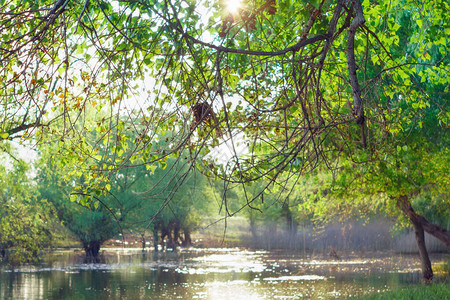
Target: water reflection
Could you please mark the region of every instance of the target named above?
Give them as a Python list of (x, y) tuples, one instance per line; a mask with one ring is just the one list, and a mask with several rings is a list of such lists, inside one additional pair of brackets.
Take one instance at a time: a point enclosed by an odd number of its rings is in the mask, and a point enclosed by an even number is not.
[[(175, 253), (158, 253), (116, 249), (105, 251), (102, 258), (102, 263), (85, 263), (81, 251), (61, 251), (50, 254), (41, 265), (9, 269), (3, 268), (0, 272), (0, 299), (207, 299), (296, 299), (301, 298), (324, 299), (333, 299), (354, 296), (401, 287), (420, 282), (420, 265), (416, 256), (404, 256), (388, 254), (374, 254), (363, 257), (353, 254), (340, 260), (330, 260), (316, 255), (313, 260), (311, 257), (292, 253), (257, 251), (242, 251), (238, 249), (192, 249), (179, 251)], [(433, 261), (443, 260), (444, 256), (434, 255)]]

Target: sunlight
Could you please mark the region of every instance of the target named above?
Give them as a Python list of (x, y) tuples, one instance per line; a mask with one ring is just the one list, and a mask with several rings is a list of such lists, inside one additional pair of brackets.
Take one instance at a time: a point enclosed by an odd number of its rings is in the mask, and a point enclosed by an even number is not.
[(228, 12), (232, 14), (236, 14), (241, 7), (242, 3), (241, 0), (226, 0), (226, 8)]

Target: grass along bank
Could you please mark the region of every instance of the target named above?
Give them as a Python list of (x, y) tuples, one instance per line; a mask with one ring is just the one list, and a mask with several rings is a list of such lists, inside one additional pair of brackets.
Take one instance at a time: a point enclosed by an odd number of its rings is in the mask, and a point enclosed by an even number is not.
[(382, 299), (397, 300), (404, 300), (402, 299), (415, 300), (413, 299), (421, 300), (425, 299), (430, 300), (435, 300), (450, 299), (450, 281), (445, 283), (441, 283), (428, 285), (421, 285), (401, 290), (390, 291), (379, 294), (374, 294), (365, 296), (358, 299), (365, 300), (378, 300)]

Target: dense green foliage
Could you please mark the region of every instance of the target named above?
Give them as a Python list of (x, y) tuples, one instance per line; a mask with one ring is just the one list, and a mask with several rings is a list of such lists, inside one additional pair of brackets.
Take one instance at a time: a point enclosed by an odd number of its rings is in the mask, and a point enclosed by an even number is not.
[[(0, 261), (6, 258), (10, 264), (21, 264), (27, 262), (34, 262), (39, 260), (39, 253), (41, 249), (50, 245), (54, 235), (53, 230), (58, 227), (57, 219), (52, 205), (40, 197), (36, 191), (28, 175), (29, 167), (24, 161), (19, 159), (7, 160), (3, 155), (1, 159), (3, 163), (0, 168)], [(8, 147), (9, 152), (12, 153), (12, 149)]]
[[(62, 223), (68, 229), (82, 242), (87, 254), (96, 256), (99, 248), (105, 241), (125, 233), (132, 233), (141, 235), (152, 231), (157, 235), (159, 230), (165, 233), (168, 229), (182, 231), (188, 235), (198, 226), (201, 220), (200, 216), (208, 212), (211, 208), (210, 204), (214, 196), (214, 186), (209, 186), (206, 178), (194, 170), (190, 170), (180, 163), (173, 159), (167, 159), (166, 164), (167, 172), (161, 169), (149, 170), (144, 166), (122, 169), (110, 173), (107, 178), (102, 180), (106, 183), (103, 191), (88, 196), (96, 201), (85, 202), (87, 198), (85, 193), (90, 187), (85, 185), (86, 177), (84, 173), (79, 171), (79, 166), (67, 162), (64, 155), (54, 156), (49, 148), (42, 147), (40, 162), (36, 164), (38, 171), (37, 181), (40, 197), (53, 204)], [(60, 153), (64, 153), (65, 149), (60, 149)], [(89, 163), (96, 163), (91, 158)], [(104, 176), (99, 171), (98, 176)], [(97, 249), (92, 253), (92, 248)], [(181, 188), (180, 182), (184, 183)]]

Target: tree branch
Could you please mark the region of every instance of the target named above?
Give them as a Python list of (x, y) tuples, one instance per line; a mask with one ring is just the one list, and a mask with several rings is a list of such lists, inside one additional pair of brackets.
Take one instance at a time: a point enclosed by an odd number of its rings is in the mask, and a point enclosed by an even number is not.
[(230, 48), (222, 46), (219, 46), (201, 41), (185, 33), (180, 31), (182, 33), (183, 37), (189, 39), (195, 43), (199, 44), (206, 47), (211, 48), (224, 53), (232, 53), (249, 55), (260, 56), (278, 56), (283, 55), (290, 52), (296, 52), (303, 47), (308, 45), (319, 41), (328, 39), (330, 38), (329, 34), (325, 34), (317, 35), (311, 38), (304, 40), (302, 40), (297, 43), (296, 44), (281, 50), (275, 51), (259, 51), (238, 49)]
[(356, 123), (361, 126), (361, 134), (362, 142), (364, 149), (367, 147), (365, 132), (364, 127), (365, 120), (363, 104), (361, 97), (361, 93), (359, 83), (357, 77), (356, 70), (356, 66), (354, 46), (355, 36), (357, 29), (365, 23), (364, 17), (361, 4), (359, 0), (352, 0), (355, 14), (356, 14), (351, 23), (349, 27), (348, 33), (347, 46), (347, 61), (349, 73), (349, 79), (353, 94), (354, 104), (353, 113), (356, 118)]
[(401, 196), (396, 199), (397, 205), (406, 215), (410, 220), (412, 222), (420, 223), (425, 231), (429, 234), (435, 237), (446, 244), (447, 247), (450, 248), (450, 232), (443, 228), (437, 225), (431, 223), (425, 218), (414, 211), (409, 200), (411, 196), (405, 195), (406, 196)]
[(14, 134), (28, 129), (31, 128), (33, 128), (45, 126), (38, 121), (33, 123), (27, 124), (23, 123), (20, 125), (14, 128), (9, 130), (8, 132), (10, 136)]

